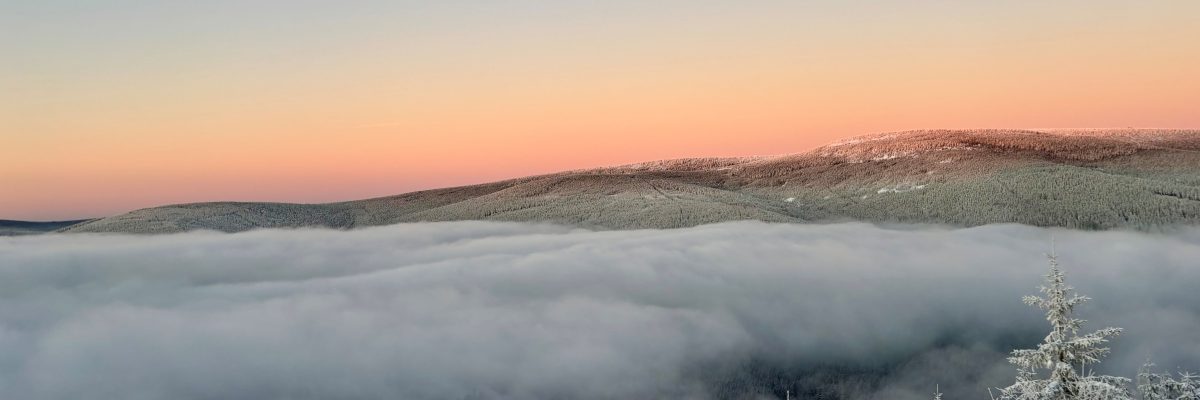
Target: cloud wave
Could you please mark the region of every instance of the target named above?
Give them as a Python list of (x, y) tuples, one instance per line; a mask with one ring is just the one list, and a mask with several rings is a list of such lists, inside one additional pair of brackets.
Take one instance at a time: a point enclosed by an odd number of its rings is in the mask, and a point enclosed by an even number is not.
[(549, 225), (473, 222), (403, 224), (354, 231), (270, 230), (233, 234), (197, 233), (157, 236), (59, 235), (0, 239), (0, 392), (24, 399), (122, 398), (127, 399), (344, 399), (637, 398), (774, 397), (786, 390), (861, 398), (926, 398), (935, 383), (957, 398), (984, 398), (987, 386), (1002, 384), (1013, 375), (1002, 359), (1009, 349), (1038, 342), (1046, 329), (1039, 313), (1018, 301), (1039, 285), (1051, 233), (1073, 285), (1097, 300), (1079, 310), (1093, 328), (1114, 325), (1126, 328), (1105, 368), (1127, 376), (1149, 356), (1163, 367), (1200, 368), (1200, 364), (1200, 229), (1163, 234), (1050, 230), (1010, 224), (960, 229), (929, 227), (879, 227), (863, 224), (799, 225), (740, 222), (673, 230), (591, 231)]

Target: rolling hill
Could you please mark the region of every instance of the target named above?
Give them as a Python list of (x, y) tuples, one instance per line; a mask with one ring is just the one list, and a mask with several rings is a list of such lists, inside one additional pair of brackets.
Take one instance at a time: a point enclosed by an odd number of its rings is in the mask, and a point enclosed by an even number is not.
[(930, 130), (877, 134), (853, 138), (802, 153), (766, 157), (682, 159), (564, 172), (469, 186), (422, 191), (381, 198), (322, 204), (220, 202), (157, 206), (68, 226), (61, 232), (167, 233), (201, 229), (233, 232), (259, 228), (331, 227), (348, 228), (420, 221), (482, 220), (551, 222), (602, 229), (671, 228), (746, 219), (774, 222), (818, 222), (852, 220), (886, 223), (930, 223), (969, 226), (1000, 222), (1088, 229), (1147, 228), (1200, 222), (1200, 130), (1127, 129), (1123, 130)]
[(7, 220), (0, 220), (0, 236), (12, 236), (36, 234), (50, 232), (88, 221), (89, 220), (54, 221), (42, 222)]

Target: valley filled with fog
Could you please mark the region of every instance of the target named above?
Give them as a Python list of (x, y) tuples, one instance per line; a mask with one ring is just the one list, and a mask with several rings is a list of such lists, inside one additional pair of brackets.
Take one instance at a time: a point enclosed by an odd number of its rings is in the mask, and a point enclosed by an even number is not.
[(1200, 368), (1200, 229), (1188, 228), (1167, 233), (1087, 232), (1006, 224), (964, 228), (851, 224), (809, 225), (736, 222), (666, 230), (596, 231), (553, 225), (489, 222), (408, 223), (355, 230), (259, 230), (233, 234), (198, 232), (154, 236), (66, 234), (0, 238), (0, 392), (13, 399), (176, 399), (783, 398), (785, 391), (810, 397), (912, 399), (929, 398), (937, 386), (951, 399), (986, 399), (988, 388), (1011, 384), (1015, 371), (1004, 359), (1012, 349), (1035, 346), (1047, 332), (1043, 313), (1020, 302), (1041, 284), (1052, 242), (1071, 285), (1094, 300), (1076, 310), (1089, 329), (1116, 326), (1125, 328), (1099, 372), (1130, 376), (1149, 358), (1165, 371)]

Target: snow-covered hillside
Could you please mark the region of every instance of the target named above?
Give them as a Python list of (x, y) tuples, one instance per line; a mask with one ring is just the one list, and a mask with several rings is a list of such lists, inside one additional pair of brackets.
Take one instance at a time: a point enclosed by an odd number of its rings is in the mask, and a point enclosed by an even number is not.
[(1142, 228), (1200, 222), (1200, 130), (1090, 130), (935, 130), (886, 133), (850, 139), (802, 153), (764, 157), (679, 159), (566, 172), (471, 186), (423, 191), (388, 197), (330, 204), (204, 203), (149, 208), (65, 228), (69, 232), (161, 233), (205, 229), (233, 232), (257, 228), (318, 226), (348, 228), (420, 221), (485, 220), (550, 222), (605, 229), (684, 227), (731, 220), (757, 220), (773, 222), (806, 222), (848, 220), (950, 224), (967, 226), (1006, 222), (1091, 229), (1126, 227)]

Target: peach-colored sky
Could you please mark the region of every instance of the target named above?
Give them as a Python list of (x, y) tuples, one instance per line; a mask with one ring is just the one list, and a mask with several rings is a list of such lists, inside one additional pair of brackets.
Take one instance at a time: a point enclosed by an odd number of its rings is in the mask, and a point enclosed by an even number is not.
[(355, 1), (169, 2), (122, 0), (91, 2), (48, 0), (7, 5), (0, 11), (0, 48), (6, 59), (0, 66), (0, 218), (45, 220), (101, 216), (167, 203), (219, 200), (318, 202), (354, 199), (562, 170), (676, 157), (769, 154), (801, 151), (853, 134), (920, 128), (1026, 127), (1200, 127), (1200, 2), (1192, 1), (743, 1)]

